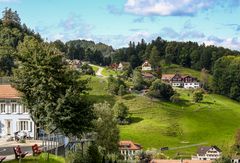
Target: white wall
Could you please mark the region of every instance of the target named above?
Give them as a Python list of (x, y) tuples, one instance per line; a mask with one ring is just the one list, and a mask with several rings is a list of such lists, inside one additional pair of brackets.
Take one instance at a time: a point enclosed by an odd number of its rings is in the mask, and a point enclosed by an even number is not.
[(188, 89), (191, 88), (199, 88), (200, 87), (200, 83), (198, 82), (194, 82), (192, 83), (184, 83), (184, 88)]
[(150, 67), (142, 67), (142, 71), (151, 71), (153, 69)]
[[(5, 103), (5, 113), (2, 113), (0, 109), (0, 136), (2, 137), (7, 136), (7, 121), (11, 122), (10, 123), (10, 135), (8, 136), (14, 136), (14, 132), (15, 132), (19, 131), (20, 127), (20, 121), (27, 121), (28, 129), (29, 130), (23, 130), (26, 131), (29, 135), (30, 137), (34, 137), (35, 135), (34, 136), (35, 127), (34, 123), (31, 118), (28, 112), (23, 112), (23, 106), (18, 103), (17, 102), (16, 112), (13, 113), (12, 110), (11, 103)], [(4, 102), (0, 102), (1, 105)]]

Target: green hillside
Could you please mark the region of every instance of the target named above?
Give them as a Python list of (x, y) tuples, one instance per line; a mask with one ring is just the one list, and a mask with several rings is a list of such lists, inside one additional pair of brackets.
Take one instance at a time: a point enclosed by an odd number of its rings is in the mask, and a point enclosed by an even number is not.
[[(190, 75), (199, 79), (200, 79), (200, 76), (201, 72), (193, 69), (183, 67), (175, 64), (170, 64), (172, 65), (164, 66), (163, 65), (162, 72), (164, 74), (171, 74), (178, 73), (186, 75)], [(209, 75), (209, 80), (212, 81), (212, 75)]]
[[(113, 105), (117, 101), (121, 101), (129, 107), (131, 114), (133, 123), (129, 125), (120, 126), (121, 134), (120, 132), (121, 140), (132, 140), (137, 143), (140, 143), (145, 149), (154, 148), (158, 148), (167, 146), (171, 148), (176, 147), (180, 147), (188, 145), (206, 143), (206, 145), (218, 145), (226, 153), (234, 140), (235, 131), (240, 127), (240, 104), (223, 96), (212, 94), (205, 94), (202, 102), (198, 104), (192, 103), (192, 92), (185, 90), (177, 90), (181, 95), (182, 102), (179, 104), (173, 104), (169, 102), (154, 100), (147, 97), (134, 94), (126, 95), (123, 97), (117, 97), (109, 96), (106, 91), (106, 79), (100, 79), (96, 77), (92, 77), (92, 81), (89, 86), (93, 88), (89, 95), (97, 101), (95, 102), (108, 101)], [(179, 152), (189, 157), (196, 152), (197, 146), (196, 147), (186, 148), (175, 150), (170, 150), (165, 153), (173, 158), (177, 152)]]

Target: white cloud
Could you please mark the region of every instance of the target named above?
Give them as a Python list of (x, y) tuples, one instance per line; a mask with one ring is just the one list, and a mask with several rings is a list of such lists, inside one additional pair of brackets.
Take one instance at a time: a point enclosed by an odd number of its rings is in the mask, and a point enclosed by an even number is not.
[(231, 49), (236, 50), (240, 50), (240, 39), (238, 37), (230, 38), (223, 38), (225, 39), (221, 38), (213, 37), (209, 37), (206, 41), (202, 41), (207, 45), (211, 45), (220, 46)]
[(187, 15), (190, 16), (194, 15), (198, 12), (203, 9), (208, 9), (212, 7), (216, 2), (213, 1), (215, 0), (128, 0), (125, 4), (125, 11), (135, 14), (140, 15), (155, 15), (170, 16), (168, 15), (177, 16)]

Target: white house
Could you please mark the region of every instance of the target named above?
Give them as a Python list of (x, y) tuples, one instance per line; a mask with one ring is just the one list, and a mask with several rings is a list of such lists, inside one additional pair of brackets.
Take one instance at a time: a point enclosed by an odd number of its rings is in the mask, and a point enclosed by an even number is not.
[(183, 76), (179, 74), (163, 74), (161, 79), (163, 80), (161, 81), (168, 83), (174, 87), (182, 87), (186, 89), (187, 89), (194, 88), (192, 89), (200, 88), (201, 86), (200, 82), (197, 79), (197, 78), (192, 77), (188, 75), (184, 76)]
[(183, 76), (182, 78), (183, 82), (183, 87), (187, 89), (191, 88), (195, 89), (196, 88), (200, 88), (200, 86), (201, 86), (199, 81), (195, 78), (188, 75), (187, 76)]
[(128, 69), (130, 67), (130, 63), (128, 62), (120, 62), (118, 65), (117, 69), (118, 71), (122, 71)]
[(142, 147), (138, 144), (133, 143), (132, 141), (120, 141), (119, 144), (119, 149), (121, 154), (124, 158), (124, 160), (134, 160), (136, 155), (137, 155), (137, 153), (141, 151)]
[(19, 94), (16, 89), (15, 89), (9, 85), (5, 84), (7, 85), (0, 85), (0, 137), (9, 137), (14, 136), (14, 133), (18, 131), (22, 131), (26, 132), (29, 137), (35, 137), (35, 127), (34, 123), (29, 114), (27, 108), (24, 107), (20, 102), (20, 98)]
[(222, 151), (216, 146), (203, 146), (199, 148), (197, 152), (197, 156), (196, 157), (192, 157), (192, 159), (201, 160), (215, 160), (221, 157), (222, 153)]
[(240, 156), (239, 155), (235, 155), (237, 156), (233, 156), (231, 159), (231, 162), (234, 163), (240, 163)]
[(152, 69), (151, 64), (147, 61), (145, 61), (142, 65), (142, 71), (151, 71)]

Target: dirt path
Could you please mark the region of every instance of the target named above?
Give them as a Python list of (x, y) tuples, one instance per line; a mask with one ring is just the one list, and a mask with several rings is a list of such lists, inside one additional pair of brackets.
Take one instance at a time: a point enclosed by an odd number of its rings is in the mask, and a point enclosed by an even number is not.
[(101, 77), (107, 77), (103, 75), (102, 72), (104, 68), (96, 65), (90, 64), (89, 65), (91, 66), (98, 67), (98, 69), (96, 73), (96, 76)]

